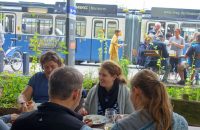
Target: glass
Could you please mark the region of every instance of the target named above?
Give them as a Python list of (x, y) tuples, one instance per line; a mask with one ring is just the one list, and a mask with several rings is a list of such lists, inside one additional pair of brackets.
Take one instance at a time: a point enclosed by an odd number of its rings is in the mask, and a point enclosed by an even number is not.
[(105, 111), (105, 117), (106, 117), (108, 121), (106, 122), (111, 123), (115, 123), (116, 111), (115, 109), (111, 108), (107, 108)]
[(113, 125), (112, 123), (108, 123), (104, 126), (104, 130), (112, 130), (110, 129), (114, 126)]

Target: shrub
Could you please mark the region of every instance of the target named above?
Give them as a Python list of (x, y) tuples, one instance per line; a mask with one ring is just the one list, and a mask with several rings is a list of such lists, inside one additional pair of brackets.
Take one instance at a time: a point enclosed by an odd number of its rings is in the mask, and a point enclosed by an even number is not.
[(0, 75), (0, 86), (2, 89), (2, 96), (0, 98), (0, 107), (6, 108), (11, 107), (16, 107), (17, 105), (17, 98), (22, 91), (26, 86), (30, 77), (18, 74), (10, 74), (5, 72)]

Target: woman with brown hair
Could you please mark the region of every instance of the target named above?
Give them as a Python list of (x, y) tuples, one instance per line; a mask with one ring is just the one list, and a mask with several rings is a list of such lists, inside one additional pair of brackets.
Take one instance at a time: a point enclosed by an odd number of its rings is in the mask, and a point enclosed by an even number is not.
[(85, 104), (85, 109), (83, 109), (79, 112), (83, 115), (88, 114), (93, 114), (104, 115), (105, 113), (105, 109), (110, 108), (111, 108), (115, 109), (117, 113), (124, 114), (129, 114), (133, 112), (133, 108), (130, 101), (129, 96), (129, 92), (128, 90), (126, 81), (122, 73), (122, 69), (121, 68), (118, 64), (113, 61), (106, 61), (101, 64), (101, 66), (99, 72), (99, 83), (90, 90), (87, 97)]
[(36, 103), (41, 103), (46, 102), (49, 100), (48, 91), (48, 83), (49, 77), (52, 71), (57, 68), (62, 66), (62, 62), (61, 59), (56, 52), (50, 51), (46, 51), (40, 58), (40, 62), (41, 66), (44, 71), (43, 72), (39, 72), (32, 76), (29, 81), (27, 86), (23, 92), (22, 92), (18, 98), (18, 102), (21, 106), (22, 111), (27, 111), (28, 108), (29, 110), (30, 105), (32, 108), (33, 102), (30, 100), (32, 100)]
[(126, 118), (118, 122), (113, 126), (112, 130), (165, 130), (188, 130), (188, 125), (186, 120), (181, 116), (175, 113), (173, 113), (172, 107), (167, 93), (165, 85), (161, 82), (159, 81), (159, 77), (153, 71), (144, 69), (136, 74), (131, 80), (131, 95), (130, 97), (132, 101), (132, 103), (136, 110), (137, 111), (133, 113)]

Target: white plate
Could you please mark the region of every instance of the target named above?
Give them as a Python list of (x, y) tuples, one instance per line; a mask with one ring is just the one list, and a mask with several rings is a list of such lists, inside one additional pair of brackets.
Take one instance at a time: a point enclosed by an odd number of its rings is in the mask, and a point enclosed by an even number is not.
[(83, 117), (83, 120), (89, 119), (92, 120), (92, 124), (94, 125), (98, 125), (103, 124), (107, 122), (107, 118), (105, 116), (99, 115), (87, 115)]

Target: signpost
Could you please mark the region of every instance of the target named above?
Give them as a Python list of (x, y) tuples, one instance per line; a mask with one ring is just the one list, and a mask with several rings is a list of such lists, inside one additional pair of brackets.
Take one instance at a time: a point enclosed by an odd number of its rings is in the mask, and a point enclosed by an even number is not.
[(66, 9), (67, 16), (66, 21), (66, 45), (68, 53), (66, 56), (66, 65), (70, 66), (74, 66), (75, 62), (75, 50), (76, 46), (75, 35), (75, 27), (76, 17), (76, 13), (75, 0), (67, 0)]

